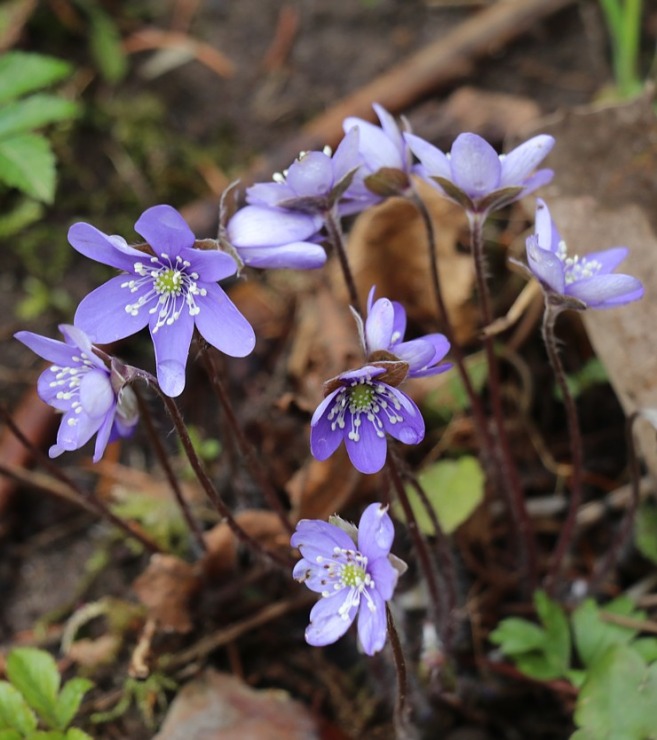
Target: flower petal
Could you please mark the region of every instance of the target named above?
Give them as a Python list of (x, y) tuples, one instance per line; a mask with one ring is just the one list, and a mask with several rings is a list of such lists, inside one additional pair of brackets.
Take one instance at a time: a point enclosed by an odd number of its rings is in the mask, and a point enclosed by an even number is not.
[(365, 324), (365, 332), (367, 351), (370, 353), (379, 350), (387, 350), (390, 346), (392, 338), (395, 312), (392, 302), (386, 298), (382, 298), (375, 301), (368, 314)]
[(407, 321), (406, 312), (402, 304), (396, 301), (393, 301), (394, 317), (393, 324), (393, 328), (391, 340), (392, 344), (397, 344), (403, 340), (406, 330)]
[(392, 394), (398, 401), (402, 408), (398, 410), (399, 415), (403, 417), (403, 421), (394, 421), (385, 414), (380, 412), (380, 417), (383, 422), (385, 430), (393, 437), (405, 444), (418, 444), (424, 438), (425, 430), (425, 422), (419, 409), (413, 401), (401, 391), (396, 388), (388, 386), (388, 392)]
[(140, 251), (129, 246), (121, 236), (109, 236), (88, 223), (79, 222), (72, 225), (68, 232), (68, 242), (80, 253), (96, 261), (116, 268), (121, 270), (132, 271), (134, 262), (143, 260), (144, 254)]
[(542, 248), (538, 246), (536, 235), (532, 235), (527, 238), (526, 243), (526, 248), (528, 264), (531, 271), (538, 280), (545, 286), (557, 293), (563, 294), (565, 287), (564, 265), (554, 252)]
[[(163, 324), (155, 331), (151, 325), (151, 335), (155, 350), (158, 383), (165, 394), (171, 397), (176, 397), (183, 391), (185, 384), (185, 369), (194, 328), (194, 318), (185, 310), (171, 325)], [(151, 319), (153, 326), (157, 320), (157, 313)]]
[[(68, 411), (62, 418), (57, 436), (57, 442), (48, 453), (53, 457), (64, 451), (72, 451), (81, 448), (93, 435), (98, 429), (102, 423), (104, 417), (92, 418), (83, 413), (77, 414), (73, 411)], [(53, 449), (57, 450), (53, 455)]]
[(405, 164), (402, 152), (397, 144), (389, 138), (382, 128), (360, 118), (348, 117), (343, 124), (343, 128), (346, 133), (356, 126), (359, 130), (359, 148), (364, 161), (364, 166), (371, 174), (384, 167), (399, 169), (404, 169)]
[(227, 227), (228, 238), (235, 248), (272, 247), (297, 242), (303, 242), (317, 233), (321, 228), (323, 223), (321, 217), (303, 213), (252, 205), (248, 205), (236, 212), (229, 221)]
[(111, 434), (114, 424), (113, 414), (109, 414), (104, 418), (103, 422), (98, 430), (94, 449), (93, 462), (96, 463), (101, 459), (108, 444), (111, 440)]
[(432, 360), (435, 355), (435, 349), (432, 343), (424, 340), (424, 338), (413, 340), (397, 344), (392, 348), (396, 356), (401, 360), (409, 364), (409, 373), (425, 368)]
[(14, 337), (30, 349), (36, 354), (49, 362), (53, 363), (60, 366), (69, 366), (73, 364), (72, 356), (77, 353), (72, 347), (63, 342), (42, 336), (29, 331), (20, 331), (14, 334)]
[(637, 300), (643, 296), (644, 290), (642, 282), (632, 276), (621, 274), (612, 274), (608, 275), (601, 275), (575, 282), (568, 286), (565, 293), (582, 301), (591, 308), (610, 308)]
[(349, 597), (351, 591), (346, 587), (332, 596), (320, 599), (311, 610), (310, 621), (305, 633), (305, 638), (308, 644), (315, 646), (322, 646), (334, 643), (345, 634), (356, 616), (358, 605), (352, 606), (344, 616), (338, 612)]
[(276, 207), (279, 203), (296, 197), (296, 193), (286, 183), (270, 182), (265, 183), (257, 183), (247, 188), (246, 193), (246, 200), (248, 204), (269, 207)]
[(202, 286), (207, 292), (205, 296), (197, 296), (196, 301), (200, 311), (195, 317), (196, 325), (201, 335), (212, 345), (229, 356), (236, 357), (244, 357), (252, 352), (256, 341), (254, 330), (247, 320), (237, 308), (220, 286), (213, 283), (207, 283)]
[(548, 135), (539, 135), (530, 139), (514, 149), (509, 153), (501, 158), (501, 174), (499, 188), (523, 185), (525, 181), (547, 155), (554, 145), (555, 139)]
[(114, 277), (90, 293), (79, 304), (75, 314), (74, 323), (87, 334), (92, 341), (100, 343), (110, 343), (134, 334), (141, 330), (149, 321), (148, 307), (144, 306), (134, 316), (126, 311), (126, 305), (135, 301), (150, 290), (150, 286), (146, 286), (132, 294), (127, 288), (120, 288), (126, 281), (126, 275)]
[(370, 656), (381, 650), (386, 642), (387, 634), (386, 605), (379, 593), (375, 590), (369, 590), (369, 599), (364, 596), (361, 599), (357, 626), (359, 639), (364, 652)]
[(544, 250), (556, 253), (561, 238), (552, 219), (548, 208), (546, 204), (542, 199), (538, 198), (536, 203), (535, 220), (535, 234), (537, 242), (537, 246)]
[(439, 149), (420, 137), (410, 133), (403, 133), (404, 138), (411, 150), (420, 161), (422, 165), (422, 173), (427, 177), (437, 176), (450, 180), (452, 179), (452, 172), (449, 158)]
[(343, 432), (340, 428), (332, 429), (332, 424), (328, 417), (328, 412), (335, 400), (336, 395), (340, 392), (341, 389), (337, 389), (324, 398), (315, 411), (311, 420), (310, 443), (312, 456), (321, 461), (328, 459), (336, 450), (339, 446), (343, 438)]
[(80, 382), (79, 393), (79, 399), (84, 413), (93, 418), (103, 417), (108, 413), (115, 403), (115, 395), (110, 382), (109, 373), (99, 370), (91, 370), (84, 374)]
[(334, 184), (338, 183), (353, 169), (361, 166), (363, 161), (359, 151), (359, 146), (360, 134), (358, 128), (352, 128), (345, 135), (338, 146), (332, 158)]
[(180, 256), (185, 260), (189, 261), (191, 265), (189, 269), (197, 273), (201, 282), (215, 282), (224, 279), (233, 275), (237, 272), (237, 264), (234, 258), (230, 255), (224, 252), (218, 250), (186, 249), (181, 250)]
[(369, 562), (367, 568), (374, 582), (375, 588), (384, 600), (391, 600), (400, 573), (392, 565), (388, 557), (383, 557)]
[(499, 156), (487, 141), (475, 134), (465, 133), (459, 135), (454, 142), (450, 153), (452, 174), (451, 181), (472, 199), (480, 198), (497, 189), (500, 181), (501, 167)]
[(165, 254), (169, 257), (179, 256), (181, 249), (192, 247), (195, 241), (195, 236), (186, 222), (178, 211), (169, 205), (157, 205), (146, 210), (140, 217), (135, 225), (135, 229), (149, 244), (157, 254)]
[(288, 269), (318, 269), (326, 263), (326, 253), (322, 247), (311, 242), (292, 242), (281, 246), (271, 246), (247, 248), (243, 247), (236, 247), (240, 257), (246, 265), (255, 268)]
[(354, 543), (346, 532), (333, 524), (320, 520), (303, 519), (297, 523), (296, 530), (290, 540), (292, 546), (299, 548), (304, 558), (314, 565), (319, 565), (318, 556), (324, 560), (332, 559), (335, 547), (352, 551), (355, 547)]
[(630, 251), (625, 247), (616, 247), (584, 255), (583, 258), (588, 262), (595, 261), (600, 263), (601, 268), (597, 275), (607, 274), (611, 272), (622, 263)]
[(318, 151), (312, 151), (303, 155), (300, 159), (295, 161), (289, 168), (286, 180), (288, 185), (293, 189), (298, 197), (315, 197), (329, 194), (333, 184), (333, 169), (330, 156)]
[(388, 507), (378, 503), (374, 503), (365, 508), (361, 516), (358, 527), (358, 550), (370, 560), (385, 557), (389, 554), (394, 538), (395, 532), (393, 523), (387, 512)]
[[(355, 468), (364, 474), (371, 474), (379, 472), (384, 466), (387, 453), (387, 446), (385, 435), (379, 436), (373, 423), (369, 422), (365, 415), (361, 416), (362, 423), (359, 429), (359, 438), (356, 442), (345, 435), (345, 443), (348, 455)], [(347, 418), (347, 427), (350, 422)]]

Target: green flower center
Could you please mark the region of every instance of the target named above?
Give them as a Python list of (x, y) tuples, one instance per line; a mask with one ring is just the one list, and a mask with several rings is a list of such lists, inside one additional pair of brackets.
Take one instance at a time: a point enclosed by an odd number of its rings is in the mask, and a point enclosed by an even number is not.
[(366, 572), (364, 568), (351, 563), (343, 566), (341, 577), (343, 584), (348, 587), (359, 587), (365, 580)]
[(155, 278), (153, 284), (155, 291), (160, 294), (176, 295), (180, 295), (182, 290), (183, 278), (183, 274), (179, 271), (172, 268), (161, 270)]
[(363, 384), (359, 384), (352, 388), (349, 395), (349, 399), (352, 412), (357, 411), (364, 411), (370, 408), (375, 395), (375, 390), (371, 385)]

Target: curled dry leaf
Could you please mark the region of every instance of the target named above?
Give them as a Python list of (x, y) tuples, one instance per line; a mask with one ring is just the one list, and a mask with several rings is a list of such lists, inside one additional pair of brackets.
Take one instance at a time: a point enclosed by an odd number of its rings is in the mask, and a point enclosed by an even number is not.
[(147, 568), (132, 584), (133, 590), (142, 604), (147, 608), (149, 619), (154, 620), (161, 630), (182, 633), (191, 631), (193, 623), (190, 611), (190, 602), (201, 586), (201, 580), (197, 568), (171, 555), (153, 554)]
[[(204, 536), (208, 550), (201, 563), (202, 568), (205, 576), (212, 578), (234, 571), (237, 567), (238, 541), (226, 522), (221, 522), (207, 532)], [(277, 515), (271, 511), (254, 509), (240, 512), (235, 515), (235, 519), (245, 532), (258, 541), (266, 548), (273, 549), (280, 548), (284, 554), (289, 550), (289, 537)]]
[(259, 738), (270, 740), (317, 740), (321, 737), (315, 719), (303, 705), (293, 700), (283, 691), (274, 689), (260, 690), (253, 689), (236, 677), (207, 669), (203, 674), (186, 684), (178, 693), (155, 740), (187, 740), (191, 738), (220, 738), (224, 740), (249, 740)]
[[(362, 214), (356, 221), (350, 234), (348, 250), (361, 300), (364, 301), (372, 285), (377, 285), (377, 296), (400, 301), (406, 309), (409, 320), (427, 329), (436, 330), (436, 303), (432, 286), (426, 233), (421, 217), (415, 206), (405, 200), (393, 198)], [(477, 314), (471, 301), (474, 279), (474, 269), (471, 257), (457, 248), (459, 243), (468, 244), (467, 220), (461, 208), (449, 202), (428, 185), (418, 181), (418, 190), (431, 215), (436, 235), (440, 278), (446, 303), (458, 342), (465, 343), (474, 337)], [(334, 265), (333, 275), (337, 290), (343, 291), (341, 276)]]

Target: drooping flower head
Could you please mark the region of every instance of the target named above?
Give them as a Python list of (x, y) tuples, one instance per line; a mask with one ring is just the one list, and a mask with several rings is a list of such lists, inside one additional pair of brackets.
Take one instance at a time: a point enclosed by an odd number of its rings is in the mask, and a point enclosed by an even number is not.
[(548, 207), (543, 200), (538, 199), (535, 220), (535, 233), (526, 239), (527, 256), (529, 269), (544, 287), (553, 303), (562, 304), (566, 307), (578, 309), (593, 308), (603, 309), (621, 305), (637, 300), (643, 296), (644, 290), (641, 281), (631, 276), (613, 272), (629, 253), (627, 247), (617, 247), (589, 254), (583, 257), (576, 255), (569, 257), (567, 247), (551, 217)]
[(55, 444), (48, 450), (51, 458), (80, 448), (97, 433), (93, 459), (95, 463), (101, 458), (108, 443), (120, 437), (127, 437), (132, 433), (137, 422), (136, 401), (133, 391), (116, 376), (95, 353), (90, 340), (81, 329), (70, 325), (60, 325), (59, 328), (66, 341), (62, 342), (27, 331), (19, 331), (14, 336), (41, 357), (53, 364), (40, 375), (37, 387), (38, 394), (42, 400), (63, 414)]
[(357, 630), (365, 654), (372, 655), (383, 648), (387, 635), (386, 604), (392, 597), (400, 571), (403, 572), (404, 564), (389, 554), (394, 538), (394, 527), (385, 506), (375, 503), (368, 506), (362, 515), (357, 529), (337, 517), (332, 517), (330, 522), (304, 519), (299, 522), (290, 543), (301, 551), (302, 558), (294, 568), (293, 577), (322, 596), (311, 611), (305, 638), (310, 645), (321, 646), (333, 643), (343, 636), (358, 615)]
[(507, 154), (499, 155), (487, 141), (473, 133), (463, 133), (456, 138), (449, 153), (445, 153), (416, 135), (405, 133), (404, 138), (420, 162), (413, 170), (436, 187), (441, 193), (461, 206), (470, 214), (487, 214), (525, 196), (551, 181), (554, 172), (549, 169), (535, 170), (554, 146), (554, 137), (547, 135), (540, 135), (532, 138)]
[(146, 210), (135, 224), (135, 229), (148, 243), (138, 248), (130, 246), (121, 236), (107, 235), (87, 223), (76, 223), (70, 228), (68, 238), (74, 248), (90, 258), (118, 269), (126, 273), (111, 279), (84, 298), (75, 314), (75, 324), (83, 329), (95, 343), (110, 343), (134, 334), (148, 325), (155, 348), (158, 383), (168, 396), (178, 396), (184, 388), (186, 363), (194, 328), (213, 346), (231, 356), (244, 357), (254, 349), (255, 337), (252, 327), (216, 282), (235, 274), (238, 265), (231, 256), (215, 249), (195, 249), (195, 236), (180, 214), (172, 206), (160, 205)]
[(379, 379), (387, 372), (385, 366), (367, 365), (359, 369), (343, 373), (326, 384), (328, 393), (311, 418), (311, 452), (316, 459), (324, 460), (331, 456), (344, 440), (348, 455), (353, 465), (362, 473), (377, 473), (385, 463), (387, 451), (386, 433), (406, 444), (417, 444), (424, 438), (425, 428), (423, 417), (414, 402), (401, 391)]
[(347, 134), (355, 128), (359, 131), (359, 150), (364, 163), (355, 176), (345, 195), (353, 200), (362, 203), (362, 209), (379, 202), (386, 196), (402, 193), (409, 185), (408, 177), (412, 164), (409, 149), (393, 116), (380, 105), (372, 104), (382, 126), (377, 126), (368, 121), (355, 117), (347, 117), (343, 123), (343, 129)]
[(403, 341), (406, 330), (406, 312), (401, 303), (384, 298), (374, 300), (376, 287), (372, 287), (368, 297), (368, 314), (364, 324), (358, 315), (354, 314), (358, 323), (361, 339), (368, 361), (399, 360), (408, 364), (408, 378), (429, 376), (444, 372), (452, 367), (451, 363), (440, 363), (450, 349), (450, 344), (446, 337), (439, 333), (429, 334), (407, 342)]
[(246, 189), (246, 197), (248, 204), (296, 210), (313, 214), (323, 214), (337, 204), (338, 212), (342, 215), (352, 214), (362, 209), (362, 205), (357, 201), (343, 197), (355, 174), (362, 163), (362, 156), (359, 151), (359, 131), (355, 127), (344, 137), (334, 153), (327, 147), (322, 151), (302, 152), (292, 165), (282, 173), (276, 173), (271, 183), (258, 183)]
[(321, 215), (261, 205), (248, 205), (236, 212), (228, 222), (226, 228), (226, 237), (244, 264), (254, 268), (291, 269), (315, 269), (323, 266), (326, 261), (326, 253), (318, 242), (322, 240), (323, 219)]

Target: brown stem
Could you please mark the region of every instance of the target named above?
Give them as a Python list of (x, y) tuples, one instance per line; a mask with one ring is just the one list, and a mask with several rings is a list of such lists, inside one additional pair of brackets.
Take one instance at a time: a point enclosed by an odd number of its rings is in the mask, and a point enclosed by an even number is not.
[[(528, 512), (518, 471), (512, 454), (504, 420), (504, 413), (498, 364), (492, 336), (484, 335), (483, 341), (488, 367), (488, 382), (493, 420), (496, 428), (499, 451), (500, 468), (504, 490), (508, 496), (509, 504), (519, 535), (521, 566), (526, 578), (529, 590), (533, 590), (537, 581), (537, 555), (534, 528)], [(487, 326), (493, 322), (493, 315), (487, 283), (484, 251), (483, 228), (486, 214), (468, 213), (471, 235), (471, 243), (483, 324)]]
[(201, 345), (201, 353), (208, 375), (236, 441), (246, 467), (260, 487), (268, 503), (276, 514), (284, 528), (290, 535), (294, 532), (294, 528), (290, 522), (287, 514), (277, 494), (268, 478), (264, 473), (261, 464), (254, 447), (246, 437), (238, 421), (231, 402), (222, 382), (210, 346), (202, 340)]
[(223, 500), (207, 473), (201, 460), (195, 450), (183, 419), (175, 402), (163, 392), (154, 377), (143, 371), (135, 371), (135, 377), (140, 377), (151, 385), (162, 401), (173, 423), (188, 460), (201, 486), (219, 514), (225, 519), (226, 523), (238, 540), (259, 554), (288, 569), (289, 565), (288, 560), (264, 547), (260, 542), (249, 535), (238, 523)]
[(546, 293), (546, 305), (542, 325), (544, 341), (551, 366), (560, 389), (565, 409), (572, 457), (571, 494), (566, 518), (551, 561), (545, 581), (545, 587), (550, 596), (554, 591), (556, 578), (559, 574), (566, 554), (571, 545), (574, 536), (577, 513), (582, 503), (582, 483), (583, 447), (576, 406), (568, 385), (564, 368), (558, 350), (555, 334), (555, 323), (561, 309), (551, 304)]
[(166, 475), (179, 508), (195, 540), (200, 552), (205, 553), (207, 549), (201, 526), (194, 516), (189, 505), (182, 492), (179, 482), (170, 462), (159, 435), (155, 429), (150, 411), (137, 386), (133, 384), (132, 388), (137, 399), (141, 419), (158, 460)]
[(633, 430), (634, 422), (641, 416), (640, 412), (634, 412), (626, 420), (625, 427), (626, 443), (629, 459), (631, 498), (625, 514), (614, 539), (605, 556), (598, 566), (591, 580), (589, 588), (593, 592), (601, 585), (617, 564), (621, 553), (631, 533), (640, 499), (640, 482), (641, 474), (639, 460), (636, 449)]
[(397, 676), (397, 695), (394, 714), (395, 716), (395, 725), (399, 734), (402, 734), (406, 721), (406, 701), (408, 690), (408, 681), (405, 660), (401, 644), (389, 606), (386, 603), (386, 613), (387, 629), (392, 649)]
[(356, 285), (353, 274), (350, 267), (346, 252), (343, 235), (339, 219), (334, 207), (325, 214), (325, 224), (328, 234), (330, 243), (338, 257), (347, 289), (350, 297), (350, 302), (355, 311), (362, 317), (363, 315)]
[(160, 546), (141, 530), (114, 514), (104, 501), (92, 491), (86, 492), (82, 489), (70, 478), (39, 448), (31, 443), (17, 426), (4, 406), (0, 406), (0, 415), (16, 438), (25, 446), (44, 469), (68, 487), (80, 501), (81, 505), (91, 507), (100, 517), (105, 519), (128, 536), (135, 539), (141, 543), (148, 552), (155, 553), (162, 552)]

